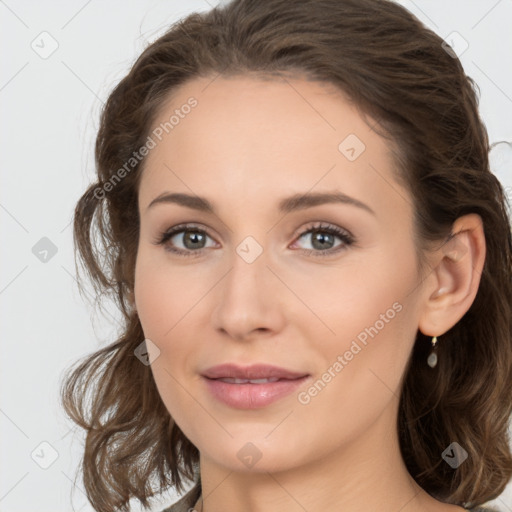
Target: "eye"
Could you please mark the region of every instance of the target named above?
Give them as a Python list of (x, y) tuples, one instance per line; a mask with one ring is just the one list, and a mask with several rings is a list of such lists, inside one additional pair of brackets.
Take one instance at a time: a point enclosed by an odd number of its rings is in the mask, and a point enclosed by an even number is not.
[[(311, 227), (299, 235), (298, 240), (304, 240), (309, 241), (310, 246), (302, 249), (315, 256), (331, 255), (345, 249), (354, 243), (355, 239), (349, 232), (330, 224), (320, 224)], [(337, 238), (340, 243), (335, 243)]]
[[(161, 233), (153, 243), (164, 246), (165, 250), (181, 256), (201, 256), (206, 248), (216, 247), (216, 243), (206, 230), (191, 224), (182, 224), (173, 227)], [(355, 241), (354, 237), (348, 232), (334, 225), (321, 223), (310, 227), (306, 231), (302, 231), (298, 236), (297, 241), (309, 241), (310, 247), (302, 248), (302, 250), (315, 256), (326, 256), (335, 254), (353, 244)], [(208, 246), (208, 238), (212, 242)]]
[(173, 227), (160, 234), (154, 243), (158, 245), (163, 245), (167, 251), (184, 256), (197, 256), (201, 255), (204, 249), (210, 247), (215, 247), (215, 242), (207, 246), (207, 239), (213, 240), (204, 229), (188, 224), (181, 224)]

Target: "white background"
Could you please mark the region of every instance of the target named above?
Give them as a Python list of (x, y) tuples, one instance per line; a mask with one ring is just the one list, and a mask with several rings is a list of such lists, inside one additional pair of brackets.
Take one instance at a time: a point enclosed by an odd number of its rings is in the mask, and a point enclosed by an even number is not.
[[(0, 305), (2, 312), (2, 332), (0, 432), (1, 438), (0, 511), (7, 512), (93, 511), (84, 496), (81, 481), (72, 486), (81, 454), (81, 433), (72, 431), (58, 404), (58, 392), (63, 370), (80, 357), (116, 339), (116, 312), (93, 316), (93, 309), (78, 295), (73, 258), (71, 220), (75, 204), (94, 174), (93, 145), (100, 109), (110, 90), (125, 74), (146, 45), (166, 30), (170, 23), (191, 12), (210, 9), (216, 0), (160, 1), (83, 0), (63, 1), (0, 0), (0, 33), (2, 52), (0, 82), (1, 130), (0, 137), (1, 177), (0, 202), (1, 242)], [(405, 0), (401, 2), (443, 38), (455, 31), (463, 37), (450, 36), (459, 51), (464, 40), (470, 45), (460, 57), (468, 75), (476, 80), (481, 90), (481, 113), (492, 141), (512, 141), (512, 0), (493, 0)], [(493, 156), (496, 171), (512, 198), (512, 146), (501, 143)], [(58, 44), (57, 50), (44, 60), (31, 48), (46, 30)], [(45, 264), (31, 250), (42, 237), (48, 237), (58, 250)], [(512, 484), (495, 503), (504, 512), (512, 511)], [(30, 456), (36, 449), (35, 459), (49, 463), (54, 449), (59, 456), (47, 470), (40, 467)], [(46, 38), (45, 49), (50, 48), (51, 40)]]

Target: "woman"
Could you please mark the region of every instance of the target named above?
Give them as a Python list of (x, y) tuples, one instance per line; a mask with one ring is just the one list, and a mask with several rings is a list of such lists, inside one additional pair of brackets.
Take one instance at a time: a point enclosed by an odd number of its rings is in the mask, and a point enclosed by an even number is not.
[(85, 489), (96, 511), (125, 510), (131, 497), (148, 506), (148, 498), (172, 485), (182, 493), (184, 480), (196, 482), (191, 491), (167, 511), (308, 510), (451, 512), (473, 510), (501, 493), (512, 476), (512, 459), (507, 433), (511, 413), (512, 357), (512, 239), (503, 189), (489, 169), (487, 132), (479, 116), (473, 83), (441, 39), (400, 6), (384, 0), (237, 1), (185, 19), (147, 48), (110, 96), (102, 114), (96, 149), (98, 179), (82, 196), (76, 208), (75, 233), (78, 255), (101, 292), (113, 292), (125, 317), (125, 331), (116, 342), (90, 356), (74, 370), (63, 386), (63, 403), (70, 417), (88, 431), (83, 464)]

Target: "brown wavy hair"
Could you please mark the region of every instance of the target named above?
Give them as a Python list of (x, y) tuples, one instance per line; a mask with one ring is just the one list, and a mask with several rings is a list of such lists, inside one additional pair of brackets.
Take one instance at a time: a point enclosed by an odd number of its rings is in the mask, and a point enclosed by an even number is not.
[[(443, 48), (443, 40), (402, 7), (387, 0), (237, 0), (204, 13), (194, 13), (179, 21), (143, 51), (125, 78), (113, 89), (102, 112), (95, 150), (97, 179), (78, 200), (74, 221), (77, 272), (91, 278), (99, 298), (114, 298), (123, 316), (123, 329), (119, 339), (68, 368), (60, 394), (66, 413), (86, 432), (84, 457), (81, 466), (87, 496), (97, 512), (125, 511), (132, 497), (149, 507), (148, 499), (172, 486), (183, 493), (184, 479), (197, 480), (199, 452), (174, 422), (159, 396), (150, 367), (142, 364), (133, 352), (145, 337), (133, 304), (134, 272), (139, 233), (138, 186), (144, 163), (144, 158), (110, 188), (115, 174), (146, 141), (156, 116), (178, 86), (199, 77), (250, 75), (257, 77), (300, 76), (333, 84), (346, 93), (395, 149), (396, 178), (408, 187), (415, 206), (415, 242), (421, 268), (425, 267), (424, 253), (432, 243), (448, 241), (454, 221), (467, 213), (478, 213), (483, 220), (487, 253), (478, 293), (467, 314), (439, 340), (439, 363), (434, 373), (425, 366), (429, 340), (419, 332), (404, 375), (397, 425), (402, 455), (409, 471), (420, 486), (439, 500), (456, 505), (479, 505), (500, 495), (512, 476), (512, 457), (507, 433), (512, 410), (512, 246), (509, 205), (502, 186), (490, 170), (488, 134), (478, 112), (478, 88), (466, 74), (459, 60)], [(456, 440), (470, 455), (455, 471), (441, 459), (442, 451)]]

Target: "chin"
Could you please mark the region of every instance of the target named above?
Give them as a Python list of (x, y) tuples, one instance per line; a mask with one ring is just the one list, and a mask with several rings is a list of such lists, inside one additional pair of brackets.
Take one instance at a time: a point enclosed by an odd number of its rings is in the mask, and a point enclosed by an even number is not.
[(308, 455), (299, 453), (297, 449), (298, 444), (283, 445), (282, 441), (276, 437), (273, 441), (265, 438), (270, 430), (266, 429), (265, 433), (251, 436), (251, 432), (246, 430), (244, 435), (212, 443), (205, 445), (204, 452), (199, 445), (199, 451), (217, 464), (231, 471), (243, 473), (261, 473), (285, 471), (304, 463), (304, 459)]

